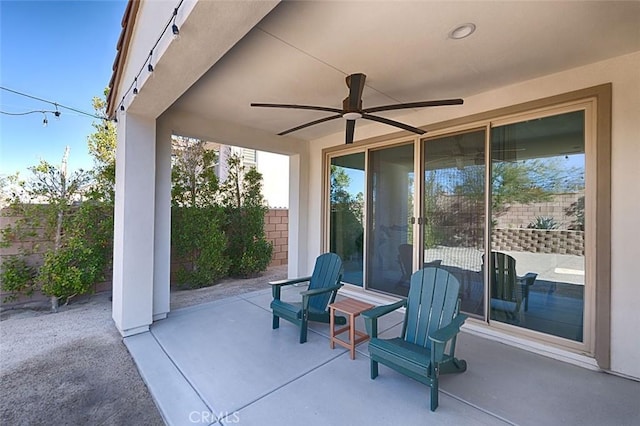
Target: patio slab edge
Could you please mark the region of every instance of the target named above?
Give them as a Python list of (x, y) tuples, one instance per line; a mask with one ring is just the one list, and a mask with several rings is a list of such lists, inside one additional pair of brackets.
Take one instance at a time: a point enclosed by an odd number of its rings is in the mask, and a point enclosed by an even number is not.
[(142, 377), (147, 386), (162, 417), (166, 424), (172, 425), (189, 424), (189, 413), (196, 413), (200, 416), (204, 413), (210, 413), (214, 412), (201, 398), (167, 355), (150, 332), (147, 332), (125, 338), (124, 342), (133, 358)]

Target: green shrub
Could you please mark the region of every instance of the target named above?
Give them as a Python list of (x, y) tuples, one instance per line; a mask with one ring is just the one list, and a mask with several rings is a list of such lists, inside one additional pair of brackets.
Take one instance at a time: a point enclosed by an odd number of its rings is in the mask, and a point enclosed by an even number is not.
[(176, 273), (176, 279), (179, 286), (183, 288), (196, 288), (210, 286), (227, 275), (229, 269), (230, 261), (226, 255), (225, 250), (227, 243), (227, 239), (220, 226), (223, 216), (222, 208), (217, 207), (173, 207), (172, 212), (172, 245), (180, 264)]
[(528, 224), (527, 229), (551, 230), (556, 229), (560, 226), (553, 217), (548, 217), (538, 216), (534, 221)]
[(9, 293), (4, 299), (5, 302), (17, 299), (18, 295), (23, 294), (28, 296), (32, 295), (35, 289), (35, 280), (36, 273), (35, 269), (28, 265), (24, 257), (14, 255), (3, 258), (0, 274), (0, 280), (2, 291)]
[(94, 284), (103, 278), (104, 262), (83, 239), (75, 237), (69, 239), (65, 245), (56, 251), (47, 251), (44, 256), (44, 262), (39, 271), (36, 279), (41, 285), (41, 289), (44, 294), (68, 301), (71, 297), (92, 292)]

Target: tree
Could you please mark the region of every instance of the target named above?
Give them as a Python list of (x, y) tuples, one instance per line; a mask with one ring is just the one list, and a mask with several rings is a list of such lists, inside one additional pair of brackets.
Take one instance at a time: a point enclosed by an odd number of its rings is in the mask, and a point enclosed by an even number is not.
[[(54, 274), (47, 273), (56, 262), (57, 257), (65, 250), (67, 224), (72, 220), (73, 203), (81, 201), (83, 192), (90, 180), (90, 175), (82, 170), (69, 174), (67, 170), (69, 151), (67, 146), (60, 166), (55, 166), (42, 159), (38, 165), (29, 168), (32, 174), (31, 179), (17, 182), (21, 190), (20, 197), (25, 196), (37, 205), (22, 205), (21, 199), (14, 199), (14, 208), (19, 209), (23, 218), (12, 227), (3, 229), (4, 240), (22, 240), (25, 236), (32, 235), (35, 229), (42, 226), (45, 235), (53, 240), (53, 248), (45, 254), (44, 263), (33, 280), (40, 285), (43, 292), (51, 297), (51, 310), (57, 311), (59, 298), (69, 298), (75, 294), (64, 290), (68, 284), (67, 277), (68, 269), (58, 271)], [(21, 265), (14, 259), (7, 265), (3, 265), (3, 273), (16, 273), (10, 269), (14, 266), (24, 269), (26, 262)], [(34, 283), (30, 280), (24, 283), (26, 291), (31, 291)], [(78, 289), (77, 285), (72, 284), (74, 291)], [(27, 275), (23, 273), (21, 277), (25, 278)]]
[[(535, 159), (519, 161), (497, 161), (493, 163), (492, 172), (492, 210), (495, 216), (504, 213), (508, 208), (509, 204), (517, 203), (526, 204), (550, 200), (554, 194), (565, 192), (575, 192), (584, 188), (584, 175), (583, 170), (575, 167), (565, 168), (556, 157), (551, 159)], [(454, 193), (472, 200), (481, 201), (484, 197), (484, 166), (470, 166), (457, 171), (456, 182)]]
[(96, 115), (103, 118), (99, 121), (94, 121), (92, 125), (95, 131), (87, 137), (88, 149), (94, 160), (94, 167), (91, 172), (93, 177), (93, 184), (88, 194), (90, 198), (110, 202), (114, 202), (115, 186), (116, 148), (117, 142), (116, 125), (106, 116), (106, 99), (110, 90), (107, 88), (104, 92), (104, 98), (94, 97), (92, 101), (93, 107)]
[(182, 287), (193, 288), (213, 285), (218, 280), (227, 275), (230, 263), (226, 254), (227, 238), (222, 229), (224, 221), (224, 211), (217, 204), (219, 184), (215, 171), (217, 156), (215, 151), (207, 149), (204, 141), (174, 135), (172, 143), (172, 245), (179, 258), (179, 264), (176, 274), (177, 283)]
[(332, 225), (330, 231), (330, 246), (332, 250), (346, 260), (355, 255), (361, 259), (363, 252), (363, 222), (364, 196), (361, 191), (354, 196), (348, 190), (351, 183), (351, 179), (345, 169), (331, 164), (330, 185), (330, 197), (331, 205), (330, 218)]
[(247, 277), (266, 269), (271, 259), (273, 245), (266, 239), (264, 231), (264, 217), (267, 210), (261, 191), (262, 185), (262, 176), (254, 167), (246, 172), (239, 156), (233, 154), (228, 161), (228, 176), (221, 186), (221, 192), (222, 204), (225, 210), (226, 222), (225, 230), (228, 238), (227, 255), (231, 262), (229, 272), (233, 276), (240, 276)]
[[(81, 170), (69, 174), (67, 170), (68, 148), (66, 149), (60, 166), (53, 165), (44, 160), (29, 169), (33, 175), (27, 181), (21, 181), (16, 174), (8, 180), (12, 201), (11, 210), (13, 214), (22, 218), (13, 225), (2, 229), (3, 245), (19, 242), (27, 242), (21, 255), (2, 260), (2, 288), (13, 293), (32, 293), (36, 288), (50, 296), (52, 310), (57, 312), (59, 300), (68, 301), (73, 296), (89, 292), (93, 284), (103, 278), (110, 261), (113, 241), (113, 192), (115, 180), (115, 127), (106, 118), (92, 125), (96, 131), (88, 137), (89, 152), (94, 156), (95, 168), (89, 172)], [(52, 241), (52, 247), (43, 254), (43, 264), (35, 267), (26, 263), (27, 256), (36, 248), (27, 241), (37, 233)], [(104, 117), (105, 101), (94, 97), (94, 106), (97, 115)]]
[(218, 179), (215, 172), (217, 153), (211, 149), (206, 149), (204, 141), (174, 135), (172, 154), (172, 204), (178, 206), (200, 207), (214, 205), (218, 196)]

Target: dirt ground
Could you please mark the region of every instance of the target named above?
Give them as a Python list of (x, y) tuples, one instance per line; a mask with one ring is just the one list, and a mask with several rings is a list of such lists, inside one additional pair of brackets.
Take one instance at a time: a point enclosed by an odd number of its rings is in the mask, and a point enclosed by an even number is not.
[[(102, 293), (81, 298), (63, 307), (55, 314), (48, 313), (46, 304), (20, 309), (3, 310), (0, 314), (0, 425), (162, 425), (163, 422), (149, 393), (111, 318), (110, 294)], [(225, 280), (211, 287), (196, 290), (176, 291), (171, 293), (171, 309), (173, 310), (268, 287), (267, 281), (286, 278), (286, 265), (268, 269), (260, 277), (244, 280)]]

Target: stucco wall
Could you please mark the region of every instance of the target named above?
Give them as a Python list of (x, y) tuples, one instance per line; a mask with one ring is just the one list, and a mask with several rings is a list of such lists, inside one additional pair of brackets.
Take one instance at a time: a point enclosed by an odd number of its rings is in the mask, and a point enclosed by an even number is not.
[[(636, 337), (640, 319), (637, 313), (640, 302), (640, 290), (635, 269), (640, 238), (640, 229), (637, 225), (637, 213), (640, 209), (640, 192), (637, 188), (638, 183), (640, 158), (640, 99), (640, 52), (631, 54), (501, 88), (466, 98), (463, 106), (452, 108), (432, 108), (397, 118), (398, 121), (425, 125), (543, 98), (607, 83), (612, 83), (612, 166), (611, 205), (612, 221), (611, 237), (612, 253), (611, 298), (611, 370), (640, 379), (640, 346)], [(324, 147), (342, 144), (344, 135), (340, 133), (310, 143), (311, 164), (309, 194), (321, 194), (322, 160), (321, 152)], [(313, 260), (321, 251), (321, 202), (319, 196), (308, 200), (309, 223), (308, 258)], [(378, 136), (387, 130), (378, 125), (357, 124), (356, 139)]]

